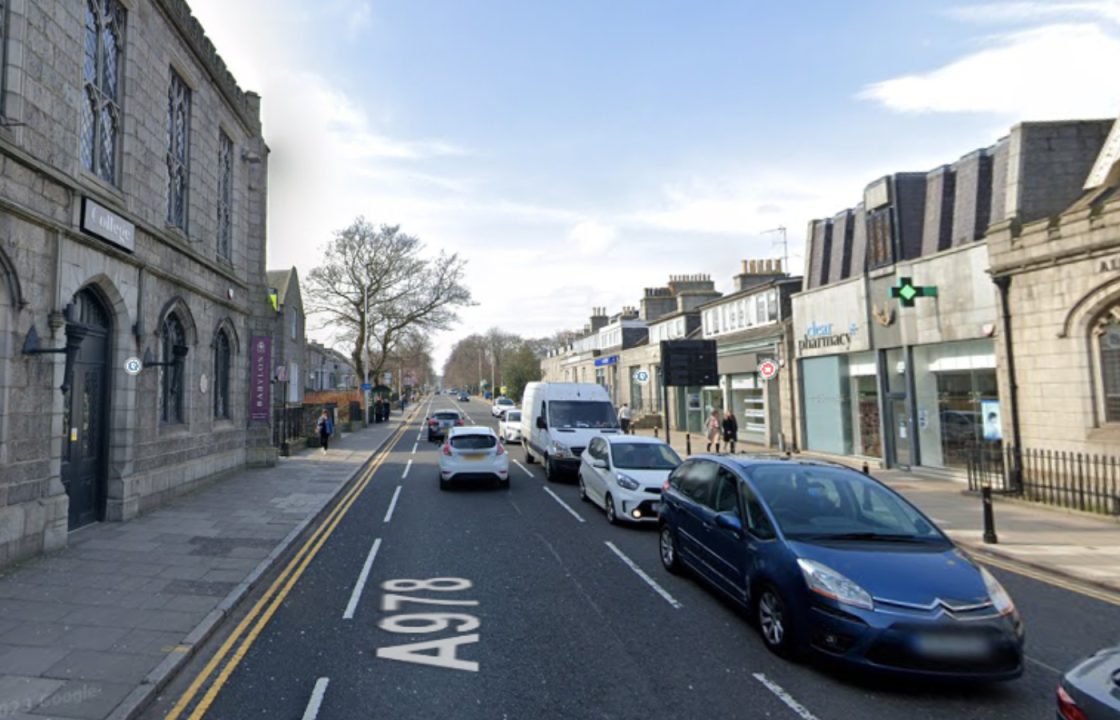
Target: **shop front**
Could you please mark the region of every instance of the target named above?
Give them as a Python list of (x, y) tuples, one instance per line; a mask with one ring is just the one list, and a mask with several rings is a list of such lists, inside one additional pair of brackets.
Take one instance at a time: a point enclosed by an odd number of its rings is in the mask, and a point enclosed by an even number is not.
[(778, 364), (777, 341), (756, 346), (749, 350), (731, 347), (720, 347), (719, 366), (723, 395), (721, 399), (723, 408), (732, 412), (738, 423), (738, 438), (740, 443), (773, 447), (777, 445), (780, 431), (779, 415), (778, 380), (766, 380), (759, 371), (759, 366), (765, 362), (771, 362), (775, 368)]

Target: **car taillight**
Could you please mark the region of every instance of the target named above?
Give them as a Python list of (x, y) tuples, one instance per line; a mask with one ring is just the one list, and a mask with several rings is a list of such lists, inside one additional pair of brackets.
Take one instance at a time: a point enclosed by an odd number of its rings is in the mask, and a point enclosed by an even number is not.
[(1060, 685), (1057, 690), (1058, 713), (1060, 718), (1067, 720), (1087, 720), (1086, 714), (1077, 705), (1071, 696)]
[(463, 422), (460, 418), (459, 420), (456, 420), (456, 426), (463, 426), (464, 423)]
[(449, 443), (445, 443), (442, 448), (442, 453), (447, 456), (451, 456), (451, 447)]
[(663, 483), (662, 488), (662, 492), (668, 492), (670, 488), (670, 483), (668, 479)]
[(497, 447), (496, 455), (501, 455), (505, 453), (505, 448), (500, 442)]
[(433, 419), (429, 419), (428, 422), (429, 426), (433, 427), (438, 426), (438, 421)]

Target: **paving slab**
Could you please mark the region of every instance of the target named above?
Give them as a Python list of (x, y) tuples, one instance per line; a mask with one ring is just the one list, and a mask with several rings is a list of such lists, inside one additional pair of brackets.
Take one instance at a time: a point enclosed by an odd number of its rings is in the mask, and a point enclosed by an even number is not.
[(289, 542), (318, 515), (400, 425), (400, 419), (346, 435), (328, 454), (309, 451), (282, 460), (274, 468), (248, 469), (173, 501), (168, 506), (126, 523), (99, 523), (71, 534), (66, 549), (0, 571), (0, 718), (125, 718), (134, 716), (248, 591)]

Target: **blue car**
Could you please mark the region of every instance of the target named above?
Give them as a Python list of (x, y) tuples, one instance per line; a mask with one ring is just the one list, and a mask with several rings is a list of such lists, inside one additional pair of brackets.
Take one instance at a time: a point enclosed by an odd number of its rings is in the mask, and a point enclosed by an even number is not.
[(1022, 675), (1024, 630), (1013, 601), (997, 580), (954, 545), (931, 521), (899, 495), (871, 477), (845, 467), (823, 463), (697, 455), (673, 470), (663, 489), (659, 515), (661, 560), (666, 569), (676, 573), (686, 568), (749, 610), (768, 649), (787, 658), (814, 652), (837, 661), (887, 673), (951, 679), (1009, 680)]

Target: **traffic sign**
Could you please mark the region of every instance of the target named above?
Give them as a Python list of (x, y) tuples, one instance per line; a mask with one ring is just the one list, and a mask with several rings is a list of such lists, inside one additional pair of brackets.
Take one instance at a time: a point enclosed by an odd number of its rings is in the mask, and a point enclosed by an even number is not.
[(638, 383), (644, 385), (648, 383), (650, 379), (650, 375), (648, 371), (643, 370), (639, 370), (633, 373), (633, 380)]
[(776, 363), (770, 360), (766, 360), (759, 364), (758, 371), (763, 380), (770, 380), (778, 373), (778, 367)]
[(361, 391), (364, 392), (368, 392), (372, 390), (372, 384), (370, 383), (362, 383), (360, 386)]
[(126, 373), (134, 376), (139, 374), (143, 368), (142, 361), (134, 356), (126, 359), (124, 366)]

